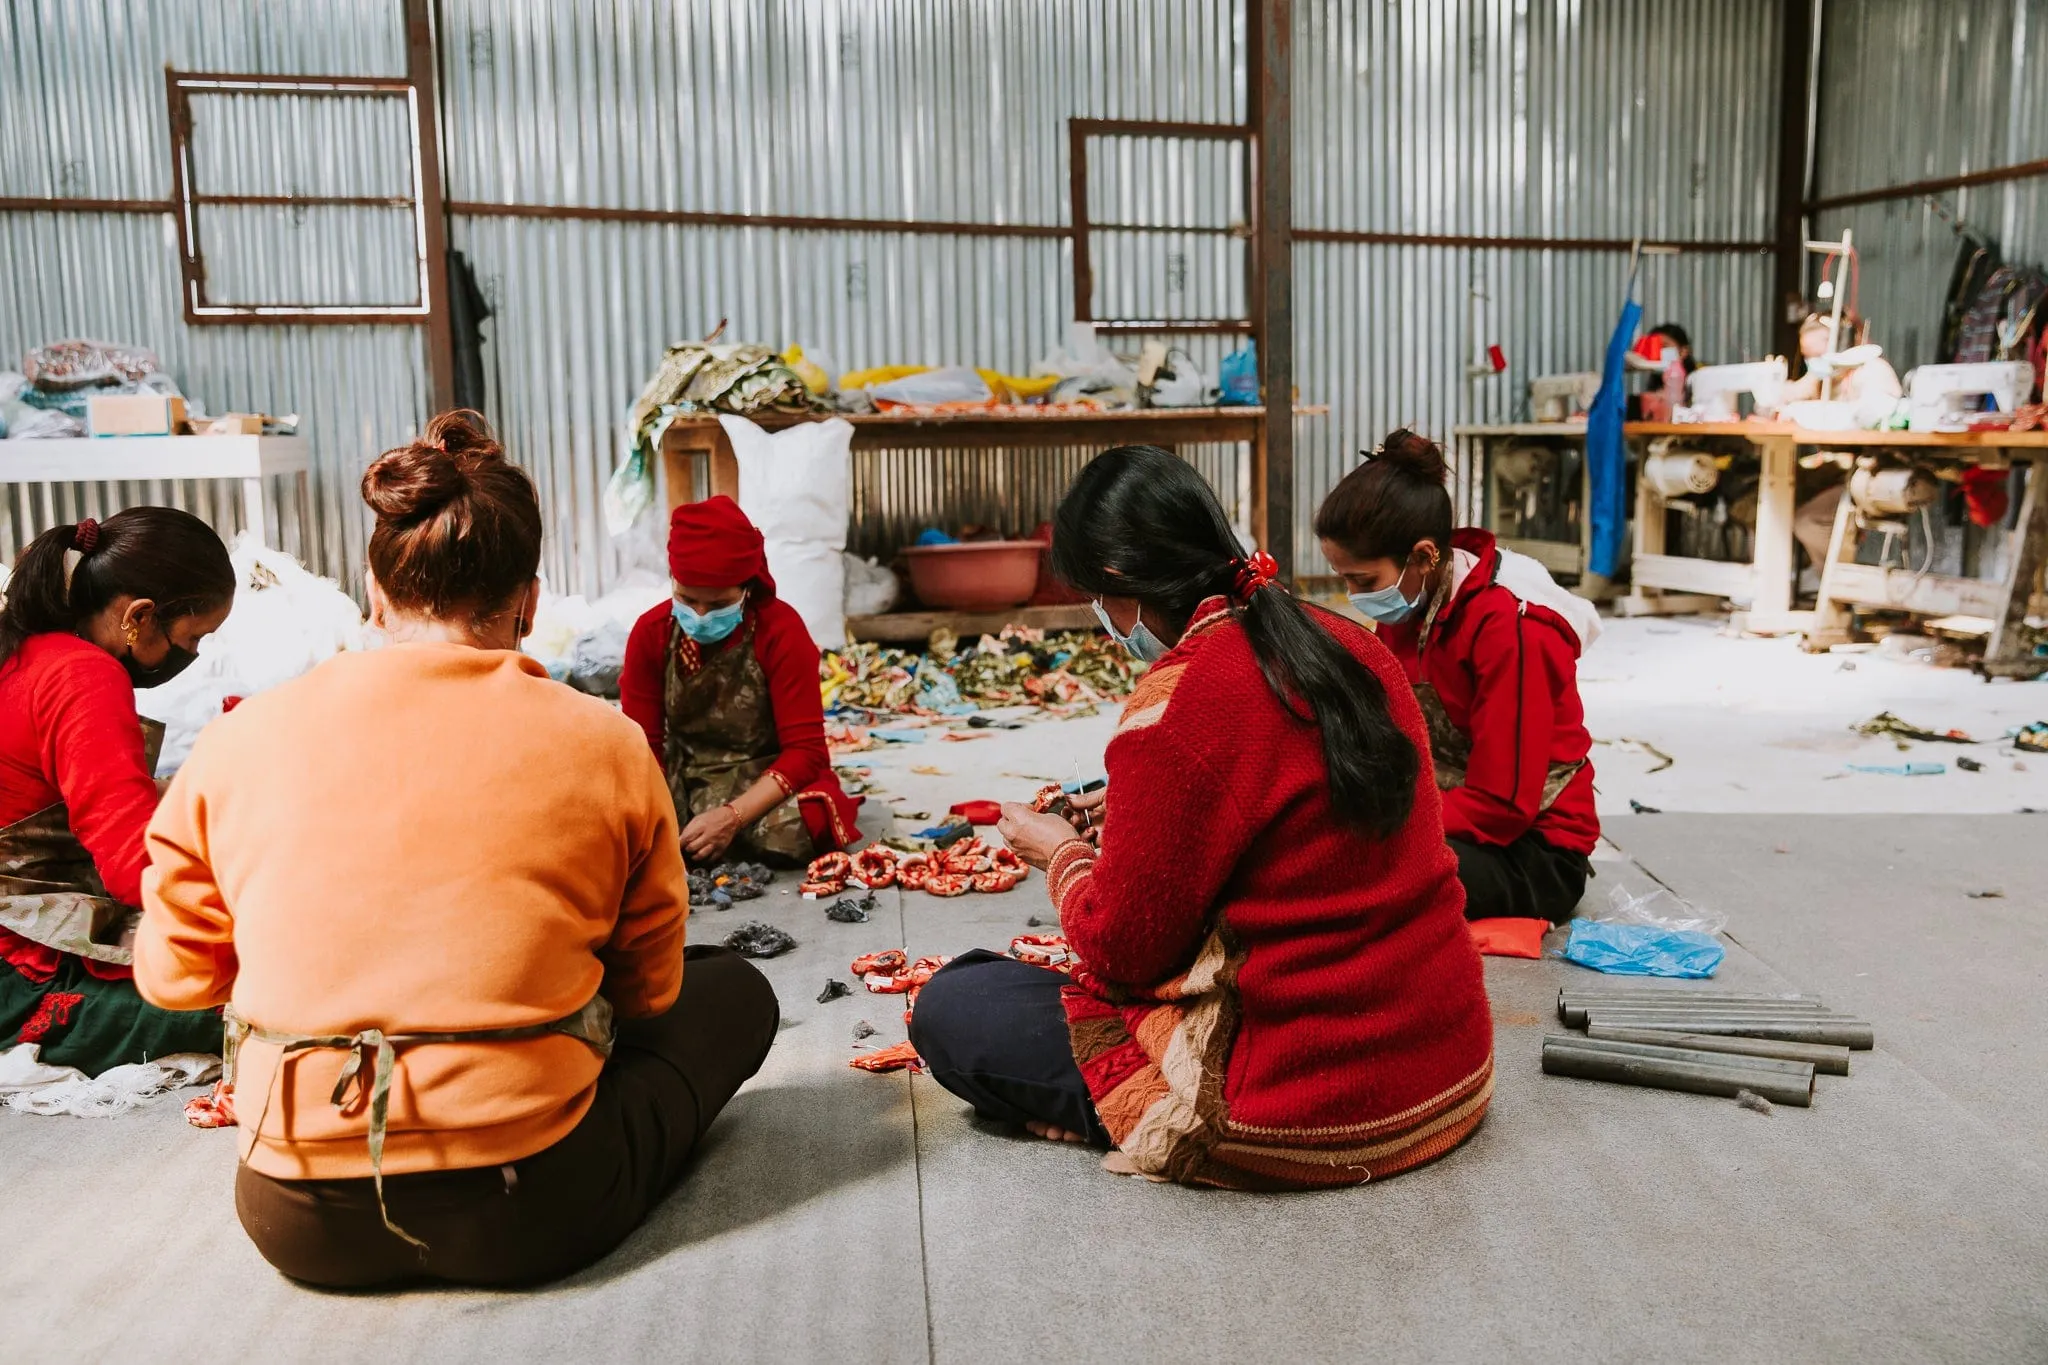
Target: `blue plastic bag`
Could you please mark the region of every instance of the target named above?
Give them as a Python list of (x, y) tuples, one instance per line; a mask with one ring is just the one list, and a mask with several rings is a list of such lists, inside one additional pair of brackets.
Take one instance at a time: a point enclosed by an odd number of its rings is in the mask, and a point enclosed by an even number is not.
[(1260, 403), (1260, 394), (1255, 343), (1248, 340), (1242, 348), (1224, 357), (1219, 368), (1220, 392), (1219, 403), (1226, 406), (1252, 406)]
[(1563, 953), (1566, 960), (1609, 974), (1687, 978), (1710, 978), (1725, 957), (1725, 950), (1712, 935), (1700, 932), (1613, 921), (1580, 919), (1573, 921), (1570, 939)]

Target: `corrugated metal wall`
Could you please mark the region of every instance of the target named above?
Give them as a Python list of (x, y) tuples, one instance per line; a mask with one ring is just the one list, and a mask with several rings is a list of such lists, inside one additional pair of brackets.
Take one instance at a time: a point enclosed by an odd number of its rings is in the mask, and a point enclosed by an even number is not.
[[(2048, 52), (2048, 0), (1862, 0), (1853, 7), (1831, 5), (1824, 35), (1817, 139), (1817, 197), (1822, 198), (2048, 158), (2048, 82), (2041, 69)], [(1858, 304), (1872, 323), (1872, 335), (1900, 371), (1935, 359), (1946, 290), (1959, 247), (1958, 222), (1993, 240), (2005, 260), (2048, 265), (2048, 178), (2035, 178), (1941, 193), (1823, 212), (1815, 217), (1815, 236), (1833, 238), (1852, 227), (1861, 262)]]
[[(176, 235), (169, 215), (3, 213), (0, 220), (0, 366), (12, 368), (27, 347), (72, 335), (137, 343), (153, 349), (184, 390), (210, 409), (301, 413), (315, 463), (313, 524), (303, 527), (291, 506), (283, 508), (285, 545), (323, 571), (352, 582), (359, 572), (368, 521), (354, 484), (367, 459), (418, 430), (427, 408), (421, 339), (410, 327), (189, 327), (182, 321)], [(163, 70), (167, 64), (188, 71), (402, 76), (406, 65), (402, 13), (395, 0), (303, 0), (287, 7), (256, 0), (4, 0), (0, 22), (0, 195), (145, 200), (168, 197), (170, 157)], [(209, 193), (386, 194), (405, 164), (390, 161), (389, 113), (357, 103), (290, 101), (256, 110), (213, 96), (195, 103), (195, 148)], [(242, 210), (208, 213), (213, 294), (219, 300), (281, 298), (309, 288), (341, 300), (412, 288), (408, 239), (397, 281), (363, 210)], [(238, 523), (234, 502), (214, 488), (147, 486), (115, 490), (113, 498), (71, 487), (33, 498), (18, 490), (0, 534), (0, 551), (11, 557), (23, 537), (53, 522), (145, 499), (189, 505), (231, 533)]]
[[(1778, 0), (1661, 0), (1654, 4), (1580, 3), (1576, 0), (1301, 0), (1296, 41), (1296, 228), (1432, 235), (1760, 241), (1769, 238), (1776, 130)], [(1321, 495), (1393, 426), (1407, 425), (1445, 439), (1458, 421), (1527, 418), (1527, 382), (1536, 375), (1597, 368), (1623, 298), (1627, 254), (1305, 242), (1296, 248), (1297, 377), (1303, 399), (1330, 403), (1330, 418), (1300, 424), (1297, 547), (1309, 547), (1308, 522)], [(1687, 327), (1702, 361), (1749, 359), (1765, 353), (1771, 260), (1761, 254), (1646, 257), (1639, 291), (1648, 324), (1674, 319)], [(1503, 346), (1509, 371), (1467, 384), (1464, 368), (1487, 342)], [(1482, 292), (1474, 336), (1467, 294)], [(1320, 567), (1312, 551), (1298, 550), (1304, 572)]]
[[(700, 0), (688, 5), (439, 0), (444, 166), (450, 200), (1065, 226), (1069, 116), (1231, 123), (1245, 118), (1245, 18), (1240, 0)], [(1298, 0), (1295, 176), (1300, 227), (1441, 234), (1758, 239), (1768, 235), (1778, 0), (1386, 0)], [(561, 587), (597, 592), (621, 567), (598, 514), (626, 408), (665, 345), (730, 318), (728, 337), (803, 343), (833, 368), (912, 360), (1022, 369), (1062, 339), (1074, 288), (1063, 238), (708, 227), (457, 215), (451, 227), (496, 313), (485, 326), (488, 405), (513, 454), (535, 472), (551, 515), (548, 576)], [(1443, 435), (1466, 411), (1463, 365), (1477, 341), (1501, 342), (1512, 369), (1476, 384), (1474, 415), (1512, 416), (1533, 374), (1594, 366), (1620, 297), (1621, 255), (1305, 242), (1296, 247), (1300, 397), (1333, 410), (1301, 425), (1299, 528), (1357, 450), (1400, 421)], [(175, 249), (162, 217), (0, 215), (0, 267), (25, 299), (0, 307), (0, 356), (59, 334), (102, 333), (152, 345), (206, 402), (306, 412), (321, 469), (317, 539), (330, 572), (359, 565), (363, 523), (352, 484), (364, 460), (412, 431), (425, 411), (419, 335), (407, 327), (187, 328), (178, 320)], [(282, 10), (250, 0), (5, 0), (0, 116), (49, 135), (0, 142), (0, 193), (158, 198), (168, 189), (161, 68), (394, 75), (404, 69), (400, 0), (323, 0)], [(1169, 234), (1096, 233), (1096, 310), (1121, 315), (1228, 316), (1243, 309), (1242, 242), (1216, 230), (1243, 221), (1241, 170), (1227, 145), (1096, 138), (1091, 145), (1091, 219), (1189, 229)], [(369, 209), (293, 214), (262, 210), (227, 224), (213, 282), (220, 297), (273, 298), (315, 284), (334, 299), (369, 299), (403, 285), (403, 215)], [(957, 454), (866, 456), (858, 543), (880, 550), (925, 517), (1027, 524), (1041, 517), (1080, 453), (1047, 453), (980, 468)], [(206, 163), (254, 192), (388, 193), (394, 168), (331, 150), (389, 137), (359, 105), (357, 129), (315, 128), (276, 105), (212, 126), (231, 139)], [(1641, 291), (1650, 314), (1684, 321), (1712, 360), (1759, 354), (1769, 271), (1764, 257), (1706, 255), (1648, 260)], [(1247, 473), (1234, 448), (1189, 451), (1235, 504)], [(1466, 294), (1475, 282), (1488, 296), (1476, 338), (1466, 333)], [(1226, 343), (1209, 336), (1188, 345), (1212, 376)]]

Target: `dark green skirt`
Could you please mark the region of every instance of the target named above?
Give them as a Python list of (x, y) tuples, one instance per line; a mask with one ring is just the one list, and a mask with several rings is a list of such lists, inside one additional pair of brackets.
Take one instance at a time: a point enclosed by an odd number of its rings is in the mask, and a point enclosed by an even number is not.
[(40, 1043), (40, 1060), (48, 1065), (73, 1067), (92, 1077), (119, 1065), (153, 1060), (174, 1053), (220, 1053), (224, 1042), (221, 1010), (169, 1011), (143, 1001), (131, 979), (109, 980), (91, 974), (75, 954), (55, 953), (55, 969), (42, 981), (44, 960), (25, 973), (22, 966), (0, 960), (0, 1051), (22, 1043)]

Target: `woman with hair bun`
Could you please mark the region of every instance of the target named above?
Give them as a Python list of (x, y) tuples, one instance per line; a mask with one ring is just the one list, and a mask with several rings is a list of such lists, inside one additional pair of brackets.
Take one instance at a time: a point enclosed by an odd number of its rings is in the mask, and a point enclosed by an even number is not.
[(136, 707), (136, 689), (166, 682), (193, 661), (200, 641), (222, 624), (232, 605), (236, 573), (217, 533), (189, 513), (167, 508), (141, 507), (45, 531), (21, 553), (0, 610), (0, 1051), (24, 1043), (39, 1044), (41, 1061), (93, 1073), (174, 1053), (219, 1051), (222, 1025), (215, 1010), (166, 1011), (144, 1003), (131, 982), (130, 948), (147, 856), (143, 834), (157, 803), (153, 754)]
[(450, 412), (367, 469), (361, 491), (377, 520), (367, 548), (370, 611), (388, 646), (338, 657), (245, 703), (204, 730), (151, 825), (136, 980), (151, 1000), (181, 1009), (224, 1004), (240, 1139), (237, 1212), (262, 1255), (291, 1278), (330, 1287), (373, 1287), (417, 1280), (504, 1285), (552, 1279), (604, 1256), (662, 1200), (720, 1108), (763, 1061), (779, 1021), (775, 996), (758, 969), (721, 947), (683, 947), (687, 896), (673, 804), (640, 729), (603, 702), (559, 685), (519, 649), (537, 606), (542, 520), (534, 489), (473, 412)]
[(1316, 513), (1314, 528), (1328, 561), (1351, 589), (1351, 604), (1378, 623), (1380, 637), (1401, 661), (1430, 722), (1431, 746), (1449, 843), (1458, 856), (1468, 918), (1516, 917), (1568, 921), (1583, 893), (1599, 831), (1589, 756), (1591, 744), (1576, 683), (1576, 660), (1600, 632), (1593, 605), (1564, 591), (1534, 559), (1500, 548), (1490, 532), (1470, 527), (1454, 530), (1446, 461), (1438, 444), (1405, 429), (1396, 432), (1331, 491)]

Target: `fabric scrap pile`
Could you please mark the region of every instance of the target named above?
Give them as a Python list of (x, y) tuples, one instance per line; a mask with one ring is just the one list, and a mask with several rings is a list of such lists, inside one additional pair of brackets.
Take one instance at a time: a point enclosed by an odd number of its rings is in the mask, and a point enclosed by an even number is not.
[[(949, 956), (933, 955), (910, 960), (903, 949), (890, 949), (856, 958), (849, 968), (873, 994), (907, 994), (904, 1022), (909, 1025), (918, 994), (936, 972), (951, 960)], [(1006, 954), (1017, 960), (1069, 975), (1080, 963), (1063, 936), (1022, 935), (1013, 939)], [(879, 1073), (905, 1069), (924, 1070), (914, 1044), (906, 1042), (856, 1056), (848, 1064), (854, 1068)], [(869, 1035), (856, 1033), (856, 1041)]]
[(719, 910), (729, 909), (736, 902), (758, 898), (774, 879), (774, 871), (764, 864), (735, 862), (704, 869), (691, 869), (687, 874), (689, 894), (692, 905), (709, 903)]
[(1888, 711), (1882, 711), (1851, 728), (1865, 737), (1890, 736), (1901, 751), (1909, 749), (1909, 741), (1973, 744), (1977, 742), (1972, 736), (1959, 729), (1936, 731), (1907, 722)]
[(135, 395), (181, 396), (178, 385), (162, 371), (156, 355), (140, 347), (85, 340), (62, 340), (31, 349), (23, 356), (20, 372), (0, 372), (0, 438), (25, 439), (73, 438), (88, 435), (88, 404), (91, 397)]
[(926, 715), (963, 714), (984, 708), (1035, 706), (1057, 715), (1072, 715), (1128, 695), (1138, 671), (1131, 660), (1106, 637), (1089, 631), (1049, 634), (1014, 624), (963, 649), (949, 631), (935, 631), (923, 654), (863, 642), (825, 653), (821, 661), (821, 691), (827, 710), (850, 729), (843, 737), (849, 746), (867, 747), (865, 732), (854, 733), (853, 724), (876, 713)]

